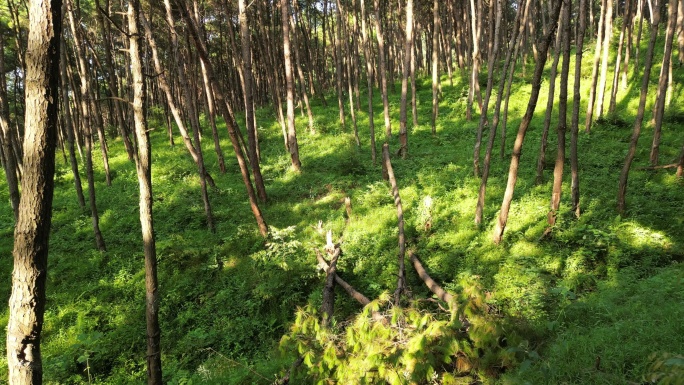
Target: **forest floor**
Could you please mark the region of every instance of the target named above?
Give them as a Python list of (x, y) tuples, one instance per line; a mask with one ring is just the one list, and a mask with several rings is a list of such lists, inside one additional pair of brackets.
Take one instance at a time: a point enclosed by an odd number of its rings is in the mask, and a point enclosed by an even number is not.
[[(535, 170), (546, 103), (546, 80), (524, 147), (519, 177), (504, 240), (498, 247), (490, 239), (504, 191), (510, 158), (510, 145), (503, 159), (493, 156), (482, 228), (473, 225), (479, 180), (472, 175), (472, 155), (478, 120), (465, 121), (467, 76), (455, 72), (452, 86), (444, 75), (436, 136), (430, 130), (431, 93), (429, 79), (418, 80), (418, 126), (410, 125), (408, 158), (391, 157), (404, 208), (408, 246), (416, 250), (430, 274), (448, 290), (457, 291), (463, 279), (477, 280), (486, 291), (488, 304), (514, 323), (516, 333), (524, 338), (515, 346), (518, 362), (496, 378), (464, 376), (461, 380), (519, 384), (599, 384), (640, 383), (659, 373), (670, 355), (684, 355), (684, 195), (673, 169), (646, 170), (653, 126), (645, 125), (630, 176), (626, 216), (616, 213), (617, 183), (631, 134), (638, 97), (639, 73), (619, 95), (617, 113), (597, 120), (590, 134), (579, 133), (581, 217), (575, 220), (569, 209), (569, 165), (566, 161), (560, 215), (550, 237), (541, 241), (550, 201), (553, 164), (556, 151), (555, 116), (552, 122), (543, 184), (535, 185)], [(331, 230), (343, 251), (338, 266), (340, 275), (371, 299), (396, 288), (397, 218), (388, 183), (382, 179), (380, 162), (371, 163), (366, 94), (362, 92), (357, 116), (361, 146), (355, 145), (349, 113), (346, 128), (340, 127), (332, 94), (326, 108), (314, 97), (315, 134), (307, 130), (306, 118), (296, 113), (302, 173), (293, 172), (272, 108), (257, 111), (263, 170), (269, 202), (261, 206), (273, 234), (266, 243), (259, 235), (224, 127), (220, 131), (228, 172), (220, 175), (208, 128), (202, 144), (208, 169), (218, 185), (209, 191), (217, 232), (207, 231), (197, 172), (178, 135), (175, 147), (169, 147), (160, 110), (151, 108), (154, 210), (159, 270), (164, 381), (170, 384), (271, 384), (288, 369), (293, 357), (278, 352), (278, 340), (288, 331), (298, 307), (320, 305), (324, 276), (316, 267), (315, 249), (324, 246), (325, 238), (318, 229)], [(105, 186), (101, 159), (96, 160), (97, 200), (107, 252), (96, 251), (89, 213), (79, 208), (69, 166), (58, 152), (43, 348), (46, 384), (116, 384), (145, 382), (144, 270), (137, 201), (138, 191), (135, 169), (118, 139), (110, 141), (113, 186)], [(684, 70), (676, 67), (674, 100), (666, 112), (660, 155), (662, 164), (675, 162), (684, 139)], [(0, 298), (9, 299), (13, 222), (4, 175), (0, 179)], [(513, 85), (506, 142), (511, 145), (530, 93), (530, 67)], [(336, 319), (344, 321), (360, 311), (360, 307), (340, 290), (336, 302)], [(399, 92), (391, 94), (392, 154), (398, 147)], [(410, 266), (406, 270), (412, 298), (430, 298), (430, 294)], [(384, 138), (381, 98), (375, 89), (374, 105), (378, 155)], [(351, 217), (346, 214), (344, 197), (351, 198)], [(7, 323), (8, 311), (0, 312), (0, 327)], [(6, 378), (6, 365), (1, 364), (0, 378)], [(589, 78), (591, 70), (587, 64), (582, 75)], [(652, 95), (645, 119), (650, 119)]]

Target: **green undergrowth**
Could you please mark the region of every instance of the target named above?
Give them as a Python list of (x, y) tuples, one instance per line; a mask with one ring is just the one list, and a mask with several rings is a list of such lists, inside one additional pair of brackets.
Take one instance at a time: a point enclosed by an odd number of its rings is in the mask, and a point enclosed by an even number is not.
[[(404, 209), (406, 239), (432, 277), (451, 293), (479, 293), (465, 298), (462, 306), (476, 306), (468, 322), (486, 326), (480, 334), (443, 309), (407, 263), (408, 293), (401, 308), (388, 305), (385, 294), (396, 289), (398, 219), (388, 184), (382, 180), (380, 162), (371, 163), (366, 108), (357, 113), (361, 146), (355, 146), (350, 115), (345, 128), (339, 125), (333, 95), (328, 95), (328, 108), (313, 96), (314, 132), (307, 131), (305, 117), (296, 112), (303, 172), (292, 171), (274, 109), (264, 108), (257, 112), (263, 171), (269, 201), (261, 206), (272, 233), (267, 241), (259, 236), (224, 126), (219, 127), (228, 172), (221, 175), (208, 129), (204, 134), (203, 148), (208, 168), (217, 185), (209, 191), (217, 232), (207, 231), (197, 173), (178, 136), (175, 147), (169, 147), (160, 111), (152, 114), (154, 212), (158, 251), (164, 381), (170, 384), (271, 384), (285, 375), (300, 353), (305, 361), (292, 375), (302, 384), (337, 379), (339, 383), (384, 383), (461, 384), (465, 383), (604, 384), (674, 379), (682, 371), (684, 299), (681, 294), (684, 253), (684, 195), (672, 169), (646, 170), (653, 127), (647, 120), (630, 177), (626, 216), (616, 216), (617, 176), (624, 160), (636, 110), (640, 73), (618, 95), (617, 113), (596, 120), (591, 132), (579, 135), (581, 218), (569, 214), (569, 162), (566, 167), (560, 215), (550, 237), (540, 240), (546, 228), (556, 141), (553, 120), (543, 184), (535, 185), (535, 167), (546, 103), (546, 80), (524, 147), (519, 178), (504, 240), (496, 247), (490, 238), (505, 188), (511, 144), (528, 100), (531, 66), (513, 86), (504, 160), (494, 153), (482, 228), (472, 224), (480, 181), (472, 174), (472, 152), (478, 120), (465, 121), (467, 74), (456, 71), (452, 86), (444, 75), (437, 134), (430, 134), (431, 91), (428, 78), (418, 81), (418, 126), (410, 128), (408, 159), (391, 157)], [(119, 139), (109, 138), (113, 186), (105, 186), (101, 159), (95, 157), (97, 200), (107, 252), (95, 251), (89, 213), (78, 206), (69, 167), (58, 153), (43, 346), (46, 384), (116, 384), (145, 382), (144, 264), (138, 215), (136, 174)], [(328, 229), (342, 248), (338, 274), (373, 301), (386, 322), (380, 322), (338, 288), (333, 328), (324, 333), (318, 324), (324, 275), (316, 266), (316, 248), (322, 249)], [(683, 122), (682, 68), (675, 68), (675, 92), (664, 122), (660, 153), (662, 164), (673, 163), (684, 141)], [(9, 299), (13, 221), (3, 174), (0, 190), (0, 297)], [(392, 154), (398, 147), (399, 94), (391, 94)], [(376, 91), (374, 101), (376, 140), (383, 142), (382, 101)], [(0, 313), (2, 327), (7, 323), (7, 310)], [(351, 214), (346, 213), (345, 197), (351, 200)], [(0, 378), (6, 378), (6, 366), (0, 364)], [(584, 68), (583, 88), (591, 73)]]

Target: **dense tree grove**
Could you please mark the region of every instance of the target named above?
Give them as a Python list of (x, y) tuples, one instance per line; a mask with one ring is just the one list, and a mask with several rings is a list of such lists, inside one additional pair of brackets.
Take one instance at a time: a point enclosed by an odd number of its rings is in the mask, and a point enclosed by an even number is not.
[[(616, 236), (587, 221), (627, 221), (646, 210), (629, 200), (642, 194), (642, 186), (628, 185), (633, 173), (656, 172), (669, 194), (681, 187), (684, 166), (682, 88), (684, 53), (684, 0), (251, 0), (8, 0), (0, 6), (0, 152), (4, 178), (3, 227), (12, 228), (14, 266), (7, 324), (7, 361), (10, 384), (117, 382), (116, 373), (137, 371), (118, 362), (94, 363), (98, 348), (81, 348), (78, 358), (55, 364), (59, 353), (41, 354), (41, 335), (52, 286), (46, 286), (54, 180), (69, 179), (55, 188), (67, 190), (91, 229), (74, 250), (94, 249), (104, 271), (112, 260), (125, 258), (144, 275), (145, 298), (129, 298), (145, 306), (146, 332), (136, 327), (147, 347), (130, 347), (145, 364), (148, 384), (185, 383), (181, 374), (196, 362), (164, 351), (179, 341), (165, 341), (164, 324), (195, 331), (190, 321), (174, 321), (164, 291), (158, 264), (184, 247), (182, 222), (160, 240), (155, 227), (166, 221), (176, 195), (161, 190), (157, 168), (171, 167), (184, 177), (177, 185), (199, 207), (173, 206), (198, 222), (220, 248), (251, 242), (249, 256), (212, 251), (215, 265), (195, 286), (218, 284), (244, 263), (254, 263), (253, 280), (264, 279), (264, 298), (277, 298), (278, 279), (303, 280), (286, 316), (271, 318), (269, 339), (282, 336), (280, 355), (265, 378), (252, 368), (270, 348), (243, 357), (244, 346), (205, 345), (186, 356), (216, 354), (248, 378), (203, 376), (207, 383), (316, 383), (462, 383), (489, 383), (507, 371), (538, 364), (542, 334), (524, 330), (537, 317), (507, 309), (536, 304), (533, 298), (497, 303), (490, 277), (464, 277), (471, 267), (431, 258), (438, 226), (462, 229), (451, 210), (466, 201), (471, 244), (450, 240), (455, 257), (472, 260), (473, 246), (483, 255), (515, 255), (519, 241), (530, 237), (515, 196), (529, 190), (526, 165), (533, 169), (535, 190), (551, 199), (533, 243), (550, 243), (570, 256), (556, 270), (568, 269), (575, 252), (592, 254), (579, 264), (605, 278), (613, 265), (597, 260), (613, 253), (623, 258), (635, 244), (620, 249)], [(330, 230), (323, 221), (309, 225), (303, 218), (288, 224), (277, 204), (293, 197), (277, 192), (285, 184), (299, 185), (310, 201), (287, 209), (294, 218), (316, 208), (318, 197), (332, 194), (334, 183), (320, 179), (315, 187), (302, 187), (331, 154), (343, 157), (339, 177), (352, 176), (348, 187), (330, 203), (344, 211), (344, 225)], [(468, 194), (450, 195), (450, 210), (433, 202), (427, 178), (408, 173), (413, 164), (441, 159), (442, 146), (469, 148), (469, 154), (451, 160), (467, 173), (451, 186), (471, 185)], [(303, 246), (280, 227), (303, 226), (327, 237), (323, 251), (315, 250), (324, 281), (292, 267)], [(111, 230), (113, 217), (130, 215), (133, 199), (115, 215), (108, 200), (117, 185), (129, 188), (123, 195), (139, 197), (138, 253), (128, 256), (134, 243)], [(392, 200), (395, 213), (382, 217), (392, 242), (352, 232), (369, 225), (352, 202)], [(682, 357), (684, 345), (673, 345), (655, 360), (647, 380), (662, 381), (684, 375), (684, 365), (663, 364)], [(599, 154), (586, 151), (609, 129), (619, 130), (620, 160), (588, 166)], [(381, 166), (386, 198), (360, 198), (352, 189), (374, 184), (364, 173)], [(576, 286), (548, 294), (569, 305), (579, 291), (593, 292), (598, 284), (574, 277)], [(373, 265), (371, 251), (392, 254), (382, 267), (364, 273), (378, 281), (341, 278)], [(347, 243), (357, 237), (371, 237), (364, 257), (350, 244), (352, 260), (347, 262)], [(672, 261), (682, 261), (678, 235), (663, 250)], [(101, 326), (97, 334), (82, 332), (73, 347), (117, 329)], [(648, 165), (633, 167), (640, 160), (645, 132), (650, 134)], [(343, 150), (321, 144), (334, 135), (344, 138)], [(608, 190), (613, 198), (599, 201), (587, 191)], [(126, 183), (128, 164), (135, 168), (136, 188)], [(682, 211), (662, 220), (681, 227)], [(591, 352), (596, 373), (603, 375), (599, 353)], [(77, 367), (78, 373), (48, 378), (67, 367)], [(598, 205), (609, 215), (582, 217)], [(260, 344), (260, 335), (245, 335), (244, 344)], [(194, 302), (208, 301), (219, 289), (210, 289)], [(235, 318), (269, 318), (269, 314), (235, 314)], [(623, 378), (600, 377), (604, 384), (639, 379)], [(173, 166), (164, 164), (165, 150), (175, 153)], [(264, 278), (274, 262), (283, 274)], [(338, 285), (354, 300), (334, 296)], [(607, 168), (607, 176), (598, 183), (594, 173)], [(568, 241), (569, 227), (584, 237)], [(65, 162), (54, 177), (60, 150)], [(239, 183), (228, 188), (225, 181), (235, 175)], [(228, 213), (222, 208), (224, 200), (234, 200)], [(434, 168), (457, 169), (437, 161)], [(524, 148), (539, 155), (522, 157)], [(420, 139), (424, 125), (430, 137)], [(425, 186), (422, 193), (407, 184)]]

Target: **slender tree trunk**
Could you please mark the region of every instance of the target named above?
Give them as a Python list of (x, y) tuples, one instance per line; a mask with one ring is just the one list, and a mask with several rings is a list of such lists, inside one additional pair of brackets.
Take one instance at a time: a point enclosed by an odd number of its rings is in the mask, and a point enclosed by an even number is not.
[(392, 134), (391, 129), (391, 123), (389, 109), (386, 66), (385, 49), (382, 26), (380, 14), (380, 9), (379, 0), (374, 0), (375, 18), (375, 28), (378, 44), (378, 55), (379, 61), (378, 65), (380, 69), (381, 91), (383, 103), (383, 108), (385, 128), (386, 140), (390, 138)]
[(557, 146), (557, 155), (554, 170), (554, 176), (550, 209), (548, 216), (548, 221), (549, 229), (555, 225), (559, 208), (562, 191), (562, 183), (565, 159), (565, 137), (567, 125), (568, 79), (570, 63), (570, 15), (571, 1), (568, 0), (563, 7), (562, 28), (558, 33), (563, 35), (562, 44), (563, 59), (561, 73), (559, 99), (559, 120), (557, 130), (558, 139)]
[(393, 196), (397, 210), (398, 222), (398, 241), (399, 245), (398, 260), (397, 287), (394, 294), (394, 302), (397, 307), (399, 305), (401, 296), (406, 289), (404, 259), (405, 261), (405, 240), (404, 229), (403, 208), (396, 181), (390, 159), (389, 148), (388, 143), (384, 143), (382, 150), (383, 158), (383, 169), (390, 183)]
[(678, 52), (679, 66), (681, 67), (684, 63), (684, 1), (680, 0), (678, 7), (677, 26), (678, 36), (677, 41), (678, 39)]
[[(338, 26), (340, 32), (344, 37), (344, 45), (340, 50), (341, 57), (345, 57), (349, 59), (343, 61), (343, 67), (346, 71), (347, 86), (349, 101), (349, 107), (353, 125), (354, 135), (357, 146), (360, 145), (356, 115), (356, 109), (354, 103), (354, 72), (352, 67), (354, 66), (351, 56), (353, 55), (349, 42), (349, 36), (347, 22), (342, 21)], [(342, 16), (338, 21), (345, 20), (347, 19), (347, 14), (342, 7), (342, 5), (339, 0), (337, 0), (337, 10), (339, 15)], [(345, 54), (342, 54), (343, 50), (344, 47)]]
[(480, 168), (479, 163), (480, 159), (480, 149), (485, 125), (488, 119), (487, 117), (488, 109), (494, 82), (494, 71), (498, 59), (500, 27), (502, 16), (502, 12), (500, 7), (501, 3), (497, 0), (498, 3), (492, 3), (492, 7), (497, 4), (496, 17), (494, 35), (494, 43), (492, 48), (489, 53), (488, 62), (488, 77), (485, 98), (481, 110), (474, 152), (474, 173), (476, 177), (480, 177)]
[[(479, 191), (475, 217), (475, 225), (480, 226), (482, 222), (483, 212), (485, 201), (486, 188), (491, 164), (491, 157), (496, 136), (497, 127), (499, 122), (501, 102), (502, 101), (506, 80), (506, 75), (510, 67), (516, 66), (514, 62), (515, 58), (512, 50), (509, 47), (506, 51), (507, 53), (503, 68), (500, 76), (497, 95), (497, 99), (494, 110), (494, 114), (491, 126), (484, 160), (484, 164)], [(519, 0), (515, 19), (513, 32), (508, 45), (510, 47), (516, 42), (520, 33), (521, 16), (524, 11), (523, 5), (525, 0)], [(502, 11), (502, 6), (498, 8)], [(499, 6), (503, 5), (499, 2)]]
[(623, 63), (621, 67), (622, 74), (621, 75), (621, 89), (623, 90), (627, 89), (627, 80), (628, 70), (630, 59), (630, 55), (632, 50), (633, 40), (633, 22), (632, 11), (635, 4), (635, 0), (627, 0), (628, 4), (628, 12), (626, 20), (623, 20), (623, 24), (625, 21), (627, 24), (626, 33), (627, 31), (627, 43), (625, 46), (625, 54), (623, 59)]
[(286, 90), (287, 96), (287, 127), (289, 150), (293, 169), (299, 173), (301, 165), (296, 134), (294, 112), (294, 87), (292, 65), (290, 48), (289, 29), (289, 15), (288, 6), (289, 0), (280, 0), (283, 35), (283, 51), (285, 67)]
[(651, 72), (653, 59), (653, 53), (656, 40), (658, 33), (658, 28), (660, 21), (660, 16), (665, 0), (658, 0), (658, 4), (653, 7), (658, 9), (652, 15), (652, 20), (649, 45), (646, 56), (646, 61), (644, 65), (644, 72), (642, 80), (639, 104), (628, 151), (625, 162), (620, 174), (617, 201), (617, 209), (620, 214), (624, 215), (626, 207), (626, 193), (629, 173), (631, 165), (636, 153), (636, 148), (643, 122)]
[(25, 134), (26, 142), (24, 168), (21, 188), (24, 198), (20, 201), (18, 219), (15, 226), (13, 255), (14, 264), (7, 330), (7, 343), (8, 383), (16, 385), (42, 384), (43, 367), (41, 352), (41, 338), (46, 300), (47, 261), (52, 212), (55, 163), (55, 150), (57, 137), (60, 45), (61, 23), (61, 0), (43, 1), (31, 0), (29, 12), (29, 33), (25, 72)]
[(189, 117), (190, 123), (192, 127), (200, 181), (201, 194), (205, 212), (207, 227), (211, 232), (215, 231), (213, 216), (207, 188), (207, 174), (204, 162), (203, 153), (201, 144), (199, 124), (196, 111), (192, 102), (193, 96), (190, 90), (190, 85), (185, 74), (186, 68), (185, 54), (179, 50), (178, 41), (170, 0), (164, 0), (166, 12), (166, 21), (169, 28), (172, 50), (177, 62), (177, 73), (186, 107)]
[(549, 89), (546, 109), (543, 129), (542, 133), (540, 149), (537, 162), (536, 176), (535, 183), (538, 184), (543, 184), (543, 171), (546, 160), (546, 152), (548, 141), (548, 137), (555, 98), (555, 86), (557, 75), (557, 69), (561, 53), (561, 49), (563, 30), (559, 27), (556, 37), (554, 49), (554, 58), (553, 63), (551, 66), (549, 80)]
[[(301, 93), (307, 112), (308, 124), (309, 132), (314, 133), (314, 120), (312, 111), (310, 106), (305, 77), (301, 66), (300, 51), (297, 34), (296, 21), (293, 17), (289, 22), (293, 32), (292, 35), (292, 40), (294, 47), (295, 65), (299, 82), (301, 86)], [(294, 2), (295, 12), (298, 7), (296, 2)], [(297, 18), (301, 21), (301, 17)]]
[(263, 202), (267, 202), (267, 196), (260, 168), (259, 159), (257, 150), (256, 129), (254, 122), (255, 117), (254, 108), (254, 99), (252, 91), (252, 77), (251, 38), (249, 29), (245, 4), (245, 0), (239, 0), (239, 17), (242, 54), (244, 103), (246, 114), (246, 127), (248, 139), (248, 149), (247, 153), (254, 177), (258, 197)]
[(616, 107), (616, 101), (622, 56), (623, 47), (625, 47), (624, 42), (625, 38), (625, 34), (628, 23), (629, 15), (629, 1), (625, 5), (624, 15), (620, 34), (618, 46), (617, 55), (615, 62), (612, 86), (611, 90), (611, 94), (608, 112), (613, 113)]
[(143, 77), (142, 60), (140, 43), (139, 22), (140, 4), (139, 0), (130, 0), (128, 6), (129, 40), (133, 94), (133, 107), (135, 130), (138, 147), (136, 167), (139, 185), (139, 206), (145, 261), (146, 300), (147, 358), (147, 381), (149, 385), (155, 385), (162, 384), (162, 374), (160, 336), (161, 332), (158, 321), (159, 301), (157, 271), (157, 262), (154, 227), (153, 222), (153, 196), (151, 178), (151, 148), (145, 110), (146, 91)]
[(579, 27), (576, 46), (574, 79), (573, 92), (573, 110), (571, 122), (571, 142), (570, 146), (571, 176), (571, 193), (572, 211), (578, 219), (580, 215), (580, 200), (579, 177), (578, 149), (579, 115), (581, 96), (580, 85), (581, 75), (581, 68), (583, 56), (584, 37), (586, 30), (586, 16), (587, 0), (581, 0), (579, 14)]
[[(668, 9), (668, 21), (665, 39), (665, 48), (662, 62), (654, 111), (654, 122), (655, 120), (654, 133), (650, 155), (650, 163), (653, 167), (659, 163), (659, 148), (663, 118), (667, 96), (667, 90), (669, 81), (672, 52), (676, 21), (677, 2), (681, 0), (669, 0)], [(658, 0), (663, 2), (666, 0)]]
[[(637, 0), (638, 4), (637, 9), (637, 18), (639, 22), (637, 30), (637, 37), (635, 47), (636, 45), (635, 54), (635, 63), (634, 68), (637, 69), (641, 67), (639, 67), (640, 53), (640, 49), (642, 33), (643, 25), (643, 0)], [(633, 71), (634, 76), (636, 76), (637, 70)]]
[[(519, 28), (518, 38), (514, 45), (513, 64), (509, 69), (506, 87), (503, 114), (500, 147), (500, 159), (504, 160), (508, 117), (508, 108), (510, 97), (512, 81), (519, 50), (523, 44), (524, 32), (529, 17), (531, 0), (526, 0), (524, 10)], [(524, 62), (523, 67), (524, 69)]]
[(412, 57), (411, 53), (413, 44), (413, 0), (407, 0), (406, 5), (406, 19), (405, 36), (403, 72), (401, 94), (400, 117), (400, 129), (399, 134), (400, 146), (399, 153), (403, 159), (406, 157), (408, 150), (407, 114), (406, 110), (408, 87), (408, 78), (410, 73)]
[(601, 57), (601, 53), (605, 21), (604, 21), (606, 17), (610, 17), (610, 15), (606, 15), (606, 11), (607, 3), (613, 0), (602, 0), (601, 11), (599, 19), (598, 36), (596, 42), (593, 66), (589, 98), (587, 102), (588, 104), (585, 119), (585, 132), (590, 132), (593, 119), (594, 105), (596, 97), (596, 89), (598, 80), (600, 59)]
[(532, 89), (526, 112), (522, 119), (514, 145), (512, 157), (509, 169), (507, 186), (505, 192), (498, 220), (495, 226), (493, 238), (494, 243), (498, 244), (501, 242), (506, 225), (516, 182), (523, 141), (535, 110), (541, 86), (541, 79), (544, 67), (547, 57), (547, 51), (557, 27), (562, 1), (558, 1), (554, 6), (553, 12), (550, 16), (551, 27), (540, 47), (539, 52), (539, 61), (536, 63), (532, 81)]
[(335, 26), (334, 49), (333, 51), (336, 68), (335, 69), (335, 76), (337, 89), (339, 116), (340, 125), (344, 128), (346, 127), (344, 108), (343, 87), (343, 56), (344, 58), (341, 37), (341, 25), (342, 23), (341, 12), (338, 5), (336, 8), (336, 21)]
[(200, 38), (198, 30), (185, 5), (182, 0), (173, 0), (185, 20), (199, 55), (205, 61), (208, 76), (216, 99), (219, 110), (226, 123), (231, 141), (241, 173), (242, 178), (246, 188), (251, 208), (254, 215), (261, 234), (264, 238), (268, 236), (268, 229), (265, 221), (257, 202), (257, 198), (252, 185), (249, 172), (239, 140), (240, 132), (228, 101), (216, 80), (214, 73), (213, 66), (209, 60), (209, 55), (204, 43)]
[(470, 82), (466, 112), (466, 118), (468, 121), (472, 120), (472, 106), (476, 91), (479, 91), (479, 65), (480, 53), (479, 49), (481, 20), (478, 16), (482, 13), (482, 1), (478, 0), (478, 8), (476, 8), (475, 0), (470, 0), (471, 20), (471, 27), (473, 48), (472, 55), (472, 64)]
[(431, 126), (432, 134), (436, 136), (436, 126), (439, 110), (439, 84), (440, 80), (439, 69), (439, 38), (441, 31), (441, 16), (439, 12), (439, 0), (433, 0), (433, 19), (432, 42), (432, 113)]
[[(19, 186), (19, 182), (17, 178), (17, 171), (18, 167), (12, 146), (12, 136), (9, 118), (9, 105), (6, 92), (4, 60), (4, 54), (0, 54), (0, 140), (2, 159), (12, 207), (14, 215), (15, 223), (18, 219), (20, 198)], [(3, 40), (0, 34), (0, 53), (4, 53), (4, 47)]]
[(81, 48), (81, 43), (79, 29), (77, 29), (74, 16), (73, 3), (69, 2), (67, 6), (72, 35), (74, 40), (75, 53), (77, 58), (81, 85), (80, 90), (81, 123), (84, 131), (86, 154), (86, 169), (87, 175), (92, 224), (97, 248), (101, 251), (106, 251), (105, 243), (99, 227), (99, 217), (96, 202), (95, 185), (94, 181), (92, 155), (92, 135), (91, 116), (88, 106), (87, 99), (89, 98), (87, 69), (86, 62)]
[(368, 120), (370, 137), (371, 157), (373, 164), (376, 164), (377, 153), (375, 138), (375, 131), (373, 105), (373, 64), (371, 58), (372, 52), (371, 43), (368, 38), (368, 32), (366, 24), (366, 13), (365, 0), (361, 0), (360, 4), (361, 10), (361, 19), (362, 41), (366, 65), (366, 73), (368, 92), (367, 90), (368, 104)]
[(214, 144), (214, 148), (216, 153), (220, 172), (225, 174), (226, 170), (223, 152), (220, 146), (220, 141), (216, 122), (215, 103), (213, 95), (211, 91), (211, 86), (208, 82), (208, 76), (206, 75), (205, 62), (200, 61), (203, 83), (206, 99), (209, 120), (212, 131), (212, 136)]
[(74, 136), (74, 128), (71, 116), (71, 112), (69, 100), (69, 92), (67, 70), (68, 63), (66, 59), (66, 49), (64, 39), (62, 36), (60, 56), (61, 54), (60, 71), (62, 108), (64, 120), (64, 126), (67, 133), (67, 144), (69, 152), (69, 160), (74, 178), (75, 189), (79, 205), (82, 209), (86, 209), (85, 200), (83, 193), (81, 180), (79, 172), (78, 163), (76, 157), (74, 144), (75, 140)]
[(610, 49), (610, 43), (612, 39), (612, 28), (613, 0), (607, 0), (607, 6), (606, 13), (604, 16), (605, 31), (604, 32), (603, 49), (602, 47), (603, 54), (601, 66), (600, 80), (599, 84), (597, 104), (597, 117), (603, 116), (603, 110), (607, 77), (608, 73), (608, 64)]

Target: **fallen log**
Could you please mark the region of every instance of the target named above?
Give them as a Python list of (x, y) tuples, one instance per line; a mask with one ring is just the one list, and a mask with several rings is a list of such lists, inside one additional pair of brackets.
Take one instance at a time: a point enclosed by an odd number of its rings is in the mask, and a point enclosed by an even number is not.
[(428, 274), (415, 254), (411, 251), (409, 251), (408, 255), (415, 269), (419, 276), (430, 290), (432, 292), (440, 299), (445, 302), (449, 304), (450, 307), (455, 306), (454, 301), (454, 296), (445, 290), (435, 281)]

